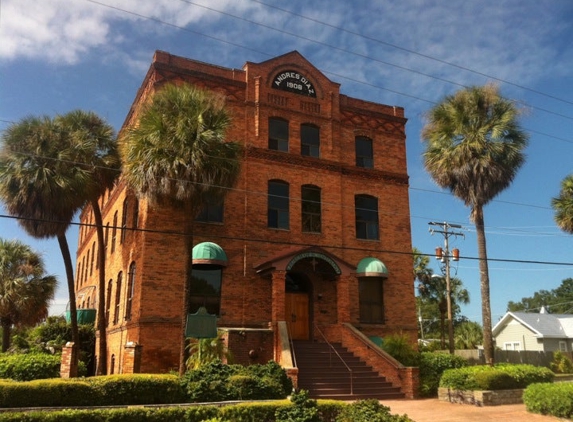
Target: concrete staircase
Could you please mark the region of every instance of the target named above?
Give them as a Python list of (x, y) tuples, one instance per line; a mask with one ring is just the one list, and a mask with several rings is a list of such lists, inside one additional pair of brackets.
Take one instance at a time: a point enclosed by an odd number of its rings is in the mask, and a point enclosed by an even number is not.
[(344, 400), (354, 400), (371, 398), (378, 399), (397, 399), (405, 397), (399, 387), (395, 387), (352, 353), (340, 344), (335, 343), (331, 344), (352, 372), (352, 393), (351, 389), (351, 378), (349, 370), (327, 343), (307, 341), (293, 341), (298, 371), (298, 388), (308, 390), (311, 398), (318, 398)]

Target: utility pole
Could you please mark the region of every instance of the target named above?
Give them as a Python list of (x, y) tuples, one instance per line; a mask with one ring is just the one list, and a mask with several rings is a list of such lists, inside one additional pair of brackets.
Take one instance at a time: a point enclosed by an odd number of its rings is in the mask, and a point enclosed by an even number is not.
[(451, 229), (461, 229), (462, 225), (452, 224), (445, 222), (441, 223), (437, 222), (429, 222), (429, 226), (438, 226), (440, 229), (429, 228), (430, 234), (439, 233), (444, 236), (444, 249), (437, 247), (435, 251), (436, 253), (436, 258), (442, 262), (441, 270), (445, 277), (446, 281), (446, 296), (447, 310), (448, 326), (449, 348), (450, 354), (454, 354), (454, 341), (452, 307), (450, 268), (450, 259), (457, 262), (459, 259), (459, 249), (453, 249), (450, 255), (449, 244), (449, 238), (452, 236), (460, 236), (464, 237), (464, 234), (458, 231), (454, 231)]

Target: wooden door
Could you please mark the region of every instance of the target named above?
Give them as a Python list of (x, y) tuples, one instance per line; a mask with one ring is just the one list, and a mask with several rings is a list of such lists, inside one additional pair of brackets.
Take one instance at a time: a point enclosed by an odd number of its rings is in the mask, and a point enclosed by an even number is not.
[(309, 322), (309, 298), (307, 293), (285, 293), (286, 297), (285, 299), (286, 305), (285, 313), (287, 325), (292, 339), (297, 340), (308, 340), (310, 331)]

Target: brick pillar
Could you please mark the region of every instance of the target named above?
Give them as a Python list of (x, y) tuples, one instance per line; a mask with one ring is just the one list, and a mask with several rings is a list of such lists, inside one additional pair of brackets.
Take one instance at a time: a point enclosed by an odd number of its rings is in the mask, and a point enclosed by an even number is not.
[(123, 358), (122, 373), (140, 373), (141, 360), (142, 346), (134, 342), (128, 342), (125, 347), (124, 355)]
[(278, 321), (285, 321), (285, 279), (286, 271), (274, 271), (272, 274), (272, 323), (274, 327)]
[(350, 276), (341, 275), (337, 282), (337, 318), (339, 324), (346, 323), (350, 322)]
[(61, 378), (72, 378), (78, 376), (78, 368), (77, 361), (78, 347), (72, 342), (67, 342), (62, 349), (60, 373)]

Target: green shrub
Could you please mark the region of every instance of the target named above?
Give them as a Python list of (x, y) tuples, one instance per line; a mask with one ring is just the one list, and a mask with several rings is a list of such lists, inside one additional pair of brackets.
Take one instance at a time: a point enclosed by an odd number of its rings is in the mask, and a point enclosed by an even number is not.
[(440, 381), (440, 387), (445, 387), (456, 390), (496, 390), (503, 389), (524, 388), (533, 383), (546, 382), (551, 382), (554, 376), (553, 372), (546, 368), (523, 364), (519, 365), (501, 364), (493, 367), (489, 366), (475, 366), (456, 369), (451, 369), (444, 371)]
[(552, 363), (550, 365), (551, 370), (556, 373), (567, 374), (573, 373), (573, 363), (570, 358), (558, 350), (554, 355)]
[(336, 422), (414, 422), (405, 415), (400, 416), (390, 414), (390, 408), (382, 405), (378, 400), (371, 399), (367, 400), (361, 400), (354, 403), (343, 408), (336, 419)]
[(181, 384), (190, 402), (205, 402), (246, 399), (276, 399), (285, 398), (292, 390), (292, 382), (281, 367), (276, 362), (270, 362), (265, 365), (251, 365), (246, 367), (239, 365), (226, 365), (219, 361), (207, 364), (195, 370), (188, 371), (181, 380)]
[(523, 400), (527, 410), (530, 412), (570, 419), (573, 417), (573, 383), (539, 383), (528, 386), (525, 390), (523, 396)]
[(308, 397), (308, 392), (304, 390), (301, 390), (292, 394), (291, 398), (292, 406), (281, 407), (276, 410), (275, 415), (276, 420), (282, 422), (320, 422), (317, 401)]
[(450, 369), (466, 367), (468, 364), (466, 360), (459, 356), (447, 353), (435, 352), (424, 352), (420, 354), (419, 363), (420, 389), (420, 395), (423, 397), (432, 397), (437, 395), (440, 379), (443, 373), (446, 369)]
[(381, 348), (405, 366), (418, 366), (419, 353), (416, 350), (409, 337), (404, 334), (393, 334), (385, 337)]
[(7, 378), (19, 381), (28, 381), (38, 379), (54, 378), (60, 376), (60, 368), (61, 356), (42, 353), (32, 353), (30, 354), (6, 354), (0, 355), (0, 378)]

